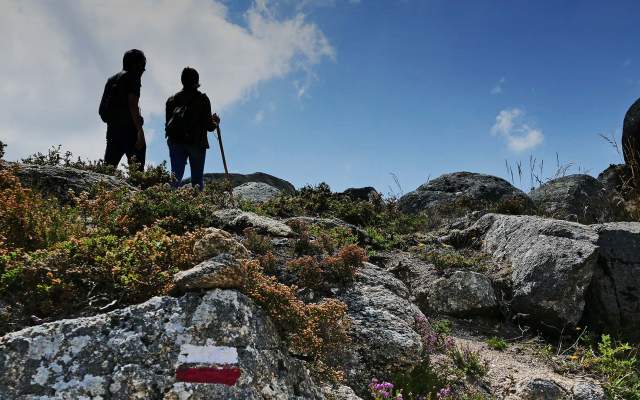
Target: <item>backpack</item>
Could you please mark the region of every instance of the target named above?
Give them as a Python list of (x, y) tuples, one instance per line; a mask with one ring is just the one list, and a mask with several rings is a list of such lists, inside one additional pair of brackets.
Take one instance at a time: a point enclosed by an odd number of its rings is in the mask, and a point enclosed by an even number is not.
[(194, 94), (186, 104), (179, 104), (174, 107), (165, 125), (165, 132), (168, 139), (180, 141), (190, 138), (189, 137), (191, 125), (189, 117), (191, 107), (195, 100), (199, 97), (199, 93)]
[(103, 122), (108, 123), (112, 122), (116, 113), (117, 101), (118, 86), (121, 79), (123, 73), (119, 73), (108, 79), (104, 89), (103, 93), (99, 107), (99, 114)]

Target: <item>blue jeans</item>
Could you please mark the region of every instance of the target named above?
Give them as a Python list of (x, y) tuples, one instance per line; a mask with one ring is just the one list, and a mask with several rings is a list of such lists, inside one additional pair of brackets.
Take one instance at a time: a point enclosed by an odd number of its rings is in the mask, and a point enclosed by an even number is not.
[(171, 165), (171, 170), (177, 181), (172, 185), (176, 188), (181, 186), (185, 168), (188, 160), (190, 165), (191, 175), (191, 183), (198, 186), (201, 191), (204, 187), (204, 182), (203, 177), (206, 152), (206, 148), (198, 145), (176, 143), (168, 141), (169, 152)]

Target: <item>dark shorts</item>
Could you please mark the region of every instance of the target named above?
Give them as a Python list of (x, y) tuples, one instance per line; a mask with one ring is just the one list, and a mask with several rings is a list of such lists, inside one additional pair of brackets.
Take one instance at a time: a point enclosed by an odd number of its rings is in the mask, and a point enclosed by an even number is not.
[(108, 131), (106, 147), (104, 158), (105, 163), (112, 166), (117, 167), (124, 155), (126, 155), (128, 163), (130, 164), (134, 161), (139, 164), (138, 169), (143, 172), (146, 158), (146, 147), (139, 150), (135, 148), (135, 132), (129, 132), (125, 135), (115, 135), (113, 131)]

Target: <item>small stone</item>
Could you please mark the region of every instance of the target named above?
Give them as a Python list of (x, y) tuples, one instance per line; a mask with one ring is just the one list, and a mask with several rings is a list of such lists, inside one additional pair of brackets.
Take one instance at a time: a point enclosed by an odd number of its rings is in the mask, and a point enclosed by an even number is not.
[(224, 253), (229, 254), (239, 259), (245, 259), (249, 257), (250, 253), (242, 244), (235, 240), (231, 234), (223, 230), (215, 228), (207, 228), (205, 235), (194, 244), (194, 253), (197, 259), (206, 259), (214, 257)]
[(224, 254), (203, 262), (188, 270), (182, 271), (174, 275), (174, 283), (178, 289), (185, 291), (200, 289), (211, 289), (218, 288), (222, 289), (233, 288), (241, 288), (244, 282), (245, 276), (240, 264), (228, 254)]

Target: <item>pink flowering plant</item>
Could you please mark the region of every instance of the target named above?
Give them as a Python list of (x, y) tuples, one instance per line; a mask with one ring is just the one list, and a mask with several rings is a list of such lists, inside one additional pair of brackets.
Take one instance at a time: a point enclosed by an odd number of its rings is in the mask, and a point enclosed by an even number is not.
[(394, 391), (394, 386), (392, 383), (384, 381), (383, 382), (377, 381), (379, 380), (374, 377), (368, 387), (371, 394), (374, 400), (403, 400), (402, 390), (398, 390)]

